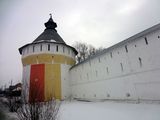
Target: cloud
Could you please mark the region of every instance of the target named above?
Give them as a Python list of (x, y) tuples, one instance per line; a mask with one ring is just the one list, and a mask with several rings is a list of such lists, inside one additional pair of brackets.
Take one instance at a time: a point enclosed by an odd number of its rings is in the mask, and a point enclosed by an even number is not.
[(120, 14), (131, 14), (136, 11), (140, 10), (141, 8), (144, 4), (145, 0), (140, 0), (142, 1), (136, 0), (130, 0), (126, 1), (124, 4), (121, 5), (117, 12)]

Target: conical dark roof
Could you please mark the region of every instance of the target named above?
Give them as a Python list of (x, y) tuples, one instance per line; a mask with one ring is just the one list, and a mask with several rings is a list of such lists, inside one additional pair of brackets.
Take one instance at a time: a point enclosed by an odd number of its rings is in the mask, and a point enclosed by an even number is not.
[(46, 41), (53, 42), (51, 41), (61, 43), (66, 43), (64, 41), (57, 32), (57, 30), (55, 29), (57, 26), (57, 25), (53, 20), (51, 15), (50, 18), (51, 19), (47, 20), (49, 21), (44, 24), (46, 28), (43, 33), (40, 34), (33, 42), (33, 43), (42, 41)]

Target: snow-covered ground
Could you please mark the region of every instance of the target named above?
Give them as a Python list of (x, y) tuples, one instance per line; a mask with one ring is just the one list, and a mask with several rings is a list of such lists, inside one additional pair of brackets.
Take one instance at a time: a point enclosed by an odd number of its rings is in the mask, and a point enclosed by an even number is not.
[(160, 104), (151, 104), (139, 103), (141, 104), (130, 103), (108, 102), (110, 101), (102, 102), (85, 102), (73, 101), (71, 102), (63, 102), (61, 106), (59, 116), (60, 120), (160, 120)]
[(4, 117), (0, 116), (0, 120), (18, 120), (17, 114), (14, 112), (9, 112), (9, 109), (7, 105), (6, 105), (8, 102), (7, 98), (3, 97), (0, 97), (0, 109), (1, 115), (6, 116)]
[[(59, 113), (58, 118), (58, 120), (160, 120), (160, 104), (153, 104), (139, 103), (139, 104), (123, 102), (113, 102), (109, 101), (103, 102), (92, 102), (74, 101), (63, 101), (61, 104)], [(6, 115), (6, 120), (17, 120), (17, 118), (16, 113), (11, 113), (6, 109), (2, 103), (0, 103), (0, 107)]]

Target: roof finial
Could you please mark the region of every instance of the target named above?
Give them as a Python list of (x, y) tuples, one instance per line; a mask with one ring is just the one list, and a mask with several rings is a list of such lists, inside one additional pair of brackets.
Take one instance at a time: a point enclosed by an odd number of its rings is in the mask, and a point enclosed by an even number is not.
[(45, 23), (46, 30), (47, 29), (54, 29), (56, 32), (56, 29), (55, 29), (57, 26), (57, 24), (53, 21), (51, 12), (50, 15), (49, 13), (50, 17), (48, 21), (48, 22)]
[(49, 16), (50, 14), (50, 18), (52, 18), (52, 14), (50, 12)]

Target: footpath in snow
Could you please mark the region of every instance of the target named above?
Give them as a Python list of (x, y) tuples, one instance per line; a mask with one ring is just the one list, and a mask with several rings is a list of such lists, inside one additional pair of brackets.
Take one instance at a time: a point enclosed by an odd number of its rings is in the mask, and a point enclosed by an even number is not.
[(149, 104), (141, 103), (137, 104), (133, 103), (129, 103), (109, 102), (111, 101), (103, 102), (81, 102), (77, 101), (67, 102), (63, 101), (60, 109), (59, 116), (60, 120), (160, 120), (160, 104)]

